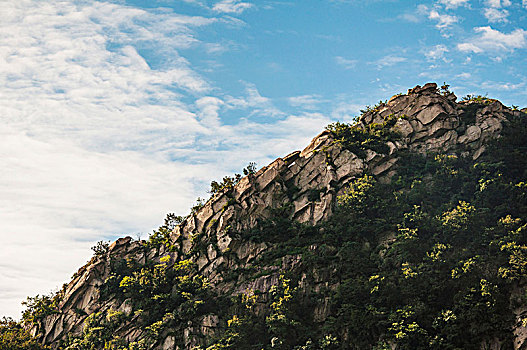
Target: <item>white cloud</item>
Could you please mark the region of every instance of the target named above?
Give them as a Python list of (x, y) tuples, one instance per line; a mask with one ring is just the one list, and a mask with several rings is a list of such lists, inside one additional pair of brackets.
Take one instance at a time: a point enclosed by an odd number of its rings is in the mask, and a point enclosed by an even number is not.
[(469, 1), (470, 0), (439, 0), (439, 3), (445, 5), (445, 6), (447, 9), (456, 8), (460, 6), (463, 6), (468, 5)]
[(245, 2), (241, 2), (238, 0), (224, 0), (215, 4), (212, 9), (213, 11), (223, 13), (230, 13), (239, 14), (252, 7), (254, 5), (253, 4)]
[(486, 89), (490, 89), (502, 91), (513, 91), (524, 90), (526, 86), (526, 84), (522, 82), (523, 83), (510, 83), (498, 82), (486, 81), (481, 84), (482, 87)]
[(493, 7), (496, 8), (511, 6), (511, 4), (512, 4), (510, 0), (487, 0), (486, 2), (487, 6)]
[(438, 60), (440, 59), (445, 60), (445, 53), (450, 51), (448, 49), (445, 45), (441, 44), (437, 45), (425, 52), (425, 56), (430, 60)]
[(523, 0), (522, 3), (523, 7), (527, 9), (527, 0)]
[(237, 97), (227, 96), (226, 101), (229, 107), (234, 108), (253, 108), (258, 107), (267, 106), (271, 103), (269, 99), (261, 95), (257, 88), (254, 84), (246, 83), (246, 87), (245, 91), (247, 96), (241, 97)]
[(481, 53), (486, 52), (493, 52), (498, 54), (498, 55), (511, 52), (517, 49), (527, 48), (527, 31), (521, 29), (517, 29), (508, 34), (503, 33), (488, 26), (484, 27), (480, 27), (474, 28), (474, 32), (480, 34), (466, 42), (457, 45), (458, 50), (465, 52)]
[[(219, 111), (224, 102), (220, 98), (210, 96), (206, 96), (201, 98), (196, 101), (196, 105), (199, 110), (198, 115), (201, 122), (210, 127), (216, 128), (220, 126)], [(212, 128), (209, 132), (213, 132)]]
[[(442, 73), (437, 71), (426, 71), (419, 73), (418, 77), (428, 80), (436, 81), (440, 81), (445, 79), (445, 74)], [(433, 68), (437, 68), (435, 67), (430, 67)]]
[(184, 0), (182, 1), (190, 4), (193, 4), (201, 6), (203, 6), (203, 0)]
[(324, 101), (320, 95), (315, 94), (313, 95), (305, 95), (290, 97), (288, 100), (291, 106), (298, 107), (305, 109), (312, 110), (317, 109), (319, 104), (323, 103)]
[[(209, 89), (207, 82), (191, 69), (188, 62), (177, 54), (177, 49), (195, 41), (189, 26), (201, 25), (203, 19), (164, 15), (151, 16), (146, 12), (111, 4), (94, 2), (93, 6), (78, 6), (48, 2), (35, 4), (31, 9), (24, 8), (26, 1), (12, 7), (3, 20), (4, 29), (0, 35), (1, 54), (0, 76), (4, 87), (2, 96), (3, 118), (10, 122), (24, 118), (27, 122), (26, 129), (43, 139), (65, 138), (82, 142), (84, 146), (104, 144), (107, 149), (126, 150), (147, 147), (149, 152), (158, 150), (167, 139), (153, 136), (154, 132), (167, 129), (167, 122), (170, 118), (169, 128), (185, 124), (194, 125), (193, 131), (200, 131), (193, 114), (180, 101), (178, 95), (187, 91), (201, 94)], [(152, 46), (172, 50), (165, 66), (153, 70), (132, 44), (149, 39)], [(133, 23), (138, 18), (147, 23), (143, 28)], [(126, 27), (126, 32), (117, 31), (119, 26)], [(27, 104), (27, 96), (32, 96), (32, 104)], [(115, 45), (111, 51), (106, 48), (109, 44)], [(59, 6), (63, 14), (58, 17)], [(169, 106), (168, 112), (159, 114)], [(47, 128), (45, 133), (40, 132), (43, 127)], [(134, 138), (134, 143), (125, 141)]]
[(437, 11), (435, 10), (431, 10), (428, 17), (429, 19), (437, 21), (436, 27), (439, 29), (444, 29), (459, 21), (459, 20), (456, 16), (445, 14), (441, 14)]
[(251, 109), (249, 116), (259, 115), (263, 115), (277, 117), (284, 116), (284, 113), (277, 109), (269, 98), (262, 96), (256, 86), (250, 83), (245, 83), (245, 96), (237, 97), (225, 96), (226, 108), (235, 109)]
[(70, 277), (91, 255), (90, 247), (94, 241), (115, 235), (132, 234), (136, 232), (146, 232), (158, 225), (166, 212), (173, 211), (184, 214), (195, 196), (194, 180), (197, 175), (217, 171), (214, 166), (191, 166), (181, 163), (170, 163), (136, 152), (92, 152), (66, 140), (40, 141), (18, 128), (3, 125), (0, 132), (0, 151), (2, 170), (0, 177), (0, 206), (5, 209), (0, 214), (0, 230), (2, 263), (0, 267), (0, 286), (10, 286), (9, 291), (0, 291), (0, 308), (3, 315), (19, 316), (20, 304), (25, 296), (46, 293), (68, 281)]
[(339, 65), (340, 65), (345, 69), (351, 69), (355, 68), (356, 64), (357, 64), (358, 60), (348, 59), (345, 58), (340, 56), (336, 56), (335, 58), (335, 62)]
[(470, 79), (472, 76), (471, 74), (467, 72), (462, 72), (464, 73), (461, 73), (455, 76), (458, 78), (466, 79)]
[(421, 4), (417, 6), (417, 8), (416, 13), (422, 16), (424, 16), (428, 14), (428, 10), (429, 10), (428, 6), (424, 5), (425, 4)]
[(407, 59), (404, 57), (393, 55), (388, 55), (374, 62), (375, 66), (376, 64), (379, 69), (389, 66), (392, 66), (399, 63), (406, 61)]
[(408, 22), (417, 23), (419, 23), (422, 19), (421, 17), (416, 15), (415, 13), (404, 13), (400, 15), (399, 14), (398, 18), (404, 20)]
[(489, 7), (483, 9), (484, 15), (490, 23), (500, 23), (498, 22), (507, 23), (508, 21), (509, 11), (505, 9), (499, 9), (502, 7), (507, 7), (512, 5), (511, 0), (487, 0), (485, 4)]
[(507, 16), (508, 17), (509, 16), (509, 12), (508, 11), (504, 9), (491, 8), (488, 8), (484, 9), (484, 14), (487, 19), (490, 23), (497, 23), (501, 22), (505, 23), (508, 22)]
[(425, 4), (421, 4), (416, 7), (416, 9), (411, 12), (407, 12), (400, 15), (397, 17), (399, 18), (406, 21), (415, 23), (419, 23), (420, 22), (428, 16), (429, 10), (428, 6), (424, 5)]

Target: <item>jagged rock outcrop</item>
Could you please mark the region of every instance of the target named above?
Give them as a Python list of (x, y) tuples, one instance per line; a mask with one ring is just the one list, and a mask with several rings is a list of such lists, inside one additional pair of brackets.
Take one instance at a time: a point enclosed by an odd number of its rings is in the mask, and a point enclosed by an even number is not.
[[(426, 153), (442, 151), (476, 159), (482, 155), (488, 141), (499, 136), (508, 115), (519, 114), (495, 100), (487, 100), (482, 103), (467, 101), (458, 102), (452, 93), (440, 94), (435, 83), (409, 89), (407, 94), (398, 95), (362, 115), (358, 123), (364, 128), (374, 123), (381, 124), (389, 117), (398, 119), (393, 127), (400, 135), (399, 139), (386, 142), (390, 150), (384, 154), (369, 149), (364, 157), (355, 154), (337, 142), (328, 130), (315, 137), (305, 149), (277, 159), (254, 174), (244, 177), (232, 189), (216, 194), (175, 228), (170, 237), (177, 249), (167, 252), (163, 246), (157, 249), (145, 250), (142, 242), (133, 240), (129, 237), (119, 239), (111, 245), (105, 255), (94, 259), (79, 271), (65, 289), (59, 308), (60, 312), (46, 317), (32, 332), (40, 335), (43, 342), (55, 346), (67, 333), (80, 334), (86, 316), (98, 311), (111, 309), (130, 313), (130, 305), (117, 299), (101, 300), (99, 288), (110, 275), (110, 260), (129, 259), (141, 263), (169, 255), (174, 262), (184, 256), (196, 262), (200, 274), (207, 278), (219, 293), (233, 293), (255, 290), (266, 292), (279, 281), (276, 273), (269, 273), (255, 279), (245, 280), (242, 275), (235, 279), (225, 279), (225, 272), (248, 265), (269, 248), (267, 244), (240, 240), (237, 233), (255, 226), (258, 220), (269, 216), (270, 210), (289, 205), (292, 220), (315, 224), (331, 216), (337, 197), (351, 180), (367, 172), (383, 181), (388, 181), (397, 172), (398, 153), (405, 150)], [(199, 324), (190, 325), (185, 332), (188, 348), (195, 344), (192, 334), (211, 334), (218, 323), (218, 316), (211, 314), (203, 318)], [(129, 341), (143, 336), (132, 320), (116, 332)], [(193, 238), (200, 235), (212, 238), (204, 249), (193, 250)], [(295, 255), (283, 259), (281, 269), (294, 269), (299, 262)], [(521, 327), (514, 332), (519, 336), (514, 346), (518, 349), (524, 346), (526, 330)], [(325, 284), (325, 277), (313, 275), (309, 283), (314, 290)], [(315, 318), (322, 322), (328, 312), (323, 302), (316, 310)], [(172, 349), (175, 341), (168, 334), (159, 349)]]

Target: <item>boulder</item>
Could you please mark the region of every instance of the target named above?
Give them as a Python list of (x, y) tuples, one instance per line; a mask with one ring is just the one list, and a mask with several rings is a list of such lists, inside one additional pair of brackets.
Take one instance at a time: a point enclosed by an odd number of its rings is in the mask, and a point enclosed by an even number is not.
[(422, 110), (416, 115), (416, 119), (420, 121), (423, 125), (426, 125), (430, 123), (441, 116), (445, 116), (447, 115), (445, 110), (444, 109), (441, 105), (433, 105), (429, 107)]

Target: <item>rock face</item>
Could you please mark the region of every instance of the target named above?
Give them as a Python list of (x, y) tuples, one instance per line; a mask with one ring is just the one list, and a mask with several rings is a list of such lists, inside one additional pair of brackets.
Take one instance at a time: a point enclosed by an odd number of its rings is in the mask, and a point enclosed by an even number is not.
[[(348, 182), (365, 173), (369, 173), (383, 181), (388, 181), (397, 172), (398, 151), (407, 150), (423, 153), (441, 151), (477, 159), (485, 150), (486, 142), (499, 136), (508, 115), (521, 112), (511, 110), (495, 100), (489, 100), (484, 103), (458, 102), (453, 94), (439, 94), (436, 84), (427, 84), (422, 87), (418, 86), (401, 95), (394, 96), (389, 101), (362, 115), (358, 123), (364, 127), (376, 123), (382, 123), (390, 116), (398, 118), (393, 128), (402, 136), (397, 140), (388, 143), (389, 152), (382, 154), (369, 149), (365, 157), (360, 157), (335, 142), (331, 133), (326, 130), (315, 137), (305, 149), (277, 159), (254, 174), (245, 177), (231, 190), (216, 194), (175, 228), (171, 235), (172, 242), (178, 249), (174, 252), (166, 252), (163, 247), (145, 252), (142, 242), (133, 240), (129, 237), (119, 239), (110, 246), (105, 256), (95, 258), (78, 272), (66, 288), (59, 306), (60, 312), (46, 317), (32, 332), (41, 335), (42, 341), (55, 347), (67, 333), (80, 334), (87, 315), (97, 311), (112, 309), (129, 313), (129, 306), (114, 299), (101, 301), (99, 288), (110, 275), (110, 259), (132, 259), (138, 262), (159, 258), (168, 254), (175, 260), (184, 255), (197, 263), (199, 271), (220, 292), (230, 293), (251, 290), (267, 291), (278, 282), (277, 274), (270, 273), (253, 280), (244, 280), (242, 276), (235, 280), (225, 280), (225, 272), (248, 264), (269, 248), (266, 244), (243, 241), (234, 233), (254, 227), (258, 220), (269, 216), (270, 210), (289, 205), (291, 218), (299, 222), (316, 223), (331, 215), (336, 199)], [(186, 330), (187, 349), (195, 343), (191, 334), (212, 332), (218, 323), (218, 316), (210, 315), (203, 319), (201, 325), (193, 325)], [(216, 244), (211, 244), (204, 249), (192, 251), (192, 238), (198, 235), (213, 237)], [(117, 332), (126, 339), (133, 340), (141, 337), (141, 332), (131, 322)], [(523, 348), (527, 332), (522, 328), (515, 331), (519, 338), (515, 343), (515, 348)], [(292, 269), (299, 262), (292, 256), (282, 262), (282, 268)], [(173, 349), (174, 341), (168, 334), (159, 349)], [(324, 304), (319, 306), (316, 318), (323, 321), (326, 313)], [(324, 283), (324, 276), (314, 276), (313, 289)]]

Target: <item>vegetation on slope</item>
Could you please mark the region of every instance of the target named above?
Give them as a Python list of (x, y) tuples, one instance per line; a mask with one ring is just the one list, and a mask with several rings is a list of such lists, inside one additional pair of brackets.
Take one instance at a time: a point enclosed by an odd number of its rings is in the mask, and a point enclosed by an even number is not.
[(364, 126), (359, 124), (349, 124), (337, 122), (327, 126), (326, 129), (331, 132), (335, 140), (334, 142), (339, 144), (361, 158), (366, 158), (366, 150), (370, 149), (376, 152), (386, 154), (390, 150), (385, 142), (397, 140), (400, 137), (393, 127), (399, 118), (392, 114), (385, 118), (384, 123), (372, 123)]
[[(527, 303), (524, 282), (527, 265), (527, 134), (527, 120), (523, 117), (511, 121), (503, 137), (490, 146), (486, 156), (476, 161), (445, 154), (426, 155), (402, 154), (397, 176), (388, 184), (380, 183), (367, 174), (355, 180), (338, 200), (338, 209), (330, 220), (315, 227), (292, 222), (284, 215), (278, 215), (249, 232), (243, 233), (244, 238), (274, 244), (271, 254), (260, 259), (262, 265), (275, 265), (283, 255), (299, 254), (303, 263), (298, 269), (286, 272), (270, 301), (269, 308), (263, 315), (247, 311), (234, 313), (223, 336), (208, 349), (390, 349), (393, 343), (400, 349), (479, 349), (482, 343), (500, 339), (503, 349), (512, 348), (512, 329), (517, 321), (514, 309)], [(326, 277), (327, 289), (297, 292), (313, 272)], [(318, 306), (326, 302), (328, 314), (324, 322), (316, 322), (313, 316)], [(526, 323), (525, 315), (520, 315), (520, 322)]]
[(49, 349), (49, 348), (38, 343), (36, 339), (25, 329), (17, 322), (9, 318), (4, 318), (0, 320), (0, 350), (45, 350)]

